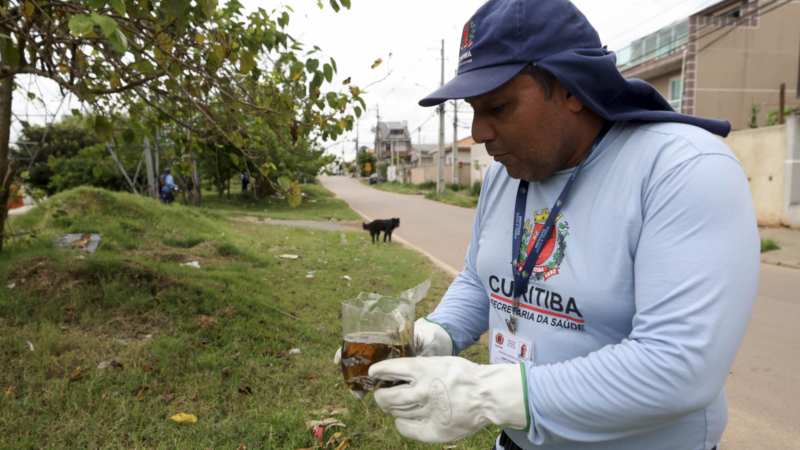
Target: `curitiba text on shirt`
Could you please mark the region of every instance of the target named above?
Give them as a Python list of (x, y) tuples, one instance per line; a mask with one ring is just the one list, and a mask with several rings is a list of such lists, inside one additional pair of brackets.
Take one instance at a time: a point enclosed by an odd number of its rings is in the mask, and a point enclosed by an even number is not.
[[(520, 311), (519, 316), (523, 319), (545, 324), (555, 327), (581, 331), (585, 331), (585, 327), (583, 317), (578, 308), (577, 303), (573, 297), (565, 299), (558, 293), (534, 286), (530, 286), (527, 292), (523, 293), (520, 299)], [(489, 286), (492, 292), (491, 297), (491, 302), (494, 308), (505, 313), (511, 313), (511, 308), (514, 282), (492, 275), (489, 279)]]

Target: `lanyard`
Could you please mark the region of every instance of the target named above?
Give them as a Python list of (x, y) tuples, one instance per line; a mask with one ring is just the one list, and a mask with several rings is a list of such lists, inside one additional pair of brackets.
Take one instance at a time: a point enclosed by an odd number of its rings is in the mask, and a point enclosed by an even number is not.
[(547, 219), (521, 269), (518, 269), (518, 263), (519, 255), (522, 250), (521, 243), (529, 185), (528, 181), (520, 180), (519, 186), (516, 197), (512, 241), (512, 278), (514, 282), (512, 301), (512, 312), (510, 318), (505, 321), (511, 334), (516, 332), (516, 321), (519, 315), (519, 297), (526, 292), (532, 272), (563, 205), (578, 175), (590, 156), (605, 136), (614, 122), (607, 121), (599, 133), (583, 161), (574, 170), (549, 214)]

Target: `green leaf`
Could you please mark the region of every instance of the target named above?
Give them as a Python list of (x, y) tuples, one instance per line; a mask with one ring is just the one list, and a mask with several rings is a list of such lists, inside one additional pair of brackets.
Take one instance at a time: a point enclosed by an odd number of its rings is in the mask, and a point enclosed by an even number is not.
[(30, 175), (31, 174), (27, 171), (23, 171), (20, 175), (22, 178), (26, 180), (29, 179)]
[(115, 30), (117, 30), (117, 24), (114, 20), (109, 17), (100, 15), (95, 12), (91, 12), (91, 20), (96, 24), (100, 26), (102, 30), (104, 35), (109, 38), (113, 35)]
[(348, 9), (350, 9), (351, 5), (351, 4), (350, 0), (340, 0), (341, 4)]
[(337, 66), (335, 60), (332, 58), (330, 59), (333, 70), (336, 73), (338, 73)]
[(244, 138), (240, 135), (234, 135), (232, 138), (235, 145), (240, 148), (244, 146)]
[(318, 7), (323, 10), (324, 6), (321, 0), (318, 0), (317, 3)]
[(131, 128), (127, 129), (122, 133), (122, 137), (124, 142), (130, 144), (130, 143), (134, 143), (136, 138), (136, 133)]
[(360, 107), (356, 106), (354, 108), (355, 113), (357, 118), (360, 118), (362, 111)]
[(302, 200), (302, 196), (298, 195), (296, 196), (288, 196), (287, 199), (287, 203), (288, 203), (290, 207), (295, 208), (300, 205)]
[(52, 154), (48, 156), (47, 160), (47, 164), (51, 169), (55, 169), (56, 164), (57, 166), (57, 161), (55, 157)]
[(87, 2), (89, 7), (93, 9), (100, 9), (104, 7), (106, 2), (106, 0), (88, 0)]
[(72, 116), (76, 116), (80, 117), (82, 115), (79, 109), (72, 109), (71, 112), (74, 115)]
[(340, 10), (340, 8), (336, 1), (337, 0), (330, 0), (330, 4), (334, 11), (338, 13)]
[(78, 14), (73, 16), (68, 22), (68, 26), (74, 36), (81, 36), (88, 33), (92, 31), (94, 25), (94, 21), (89, 17), (85, 15)]
[(110, 0), (110, 4), (113, 9), (119, 14), (124, 17), (125, 16), (126, 10), (125, 3), (121, 0)]
[(315, 59), (308, 59), (306, 63), (306, 69), (310, 75), (312, 73), (319, 67), (319, 61)]
[(246, 51), (242, 51), (241, 55), (239, 63), (240, 63), (240, 71), (244, 74), (248, 74), (254, 69), (256, 65), (254, 57), (254, 54)]
[(119, 52), (124, 54), (127, 49), (127, 40), (125, 36), (119, 29), (115, 29), (113, 33), (109, 38), (109, 40), (113, 47)]
[(109, 120), (103, 116), (96, 116), (94, 122), (94, 129), (98, 136), (102, 142), (108, 142), (113, 136), (113, 126)]
[(0, 44), (0, 57), (2, 57), (2, 61), (6, 62), (10, 67), (17, 67), (19, 63), (19, 55), (18, 51), (16, 47), (10, 43), (6, 44)]
[(288, 191), (291, 187), (291, 183), (287, 177), (279, 177), (277, 181), (280, 186), (284, 191)]
[(98, 165), (97, 165), (93, 167), (92, 171), (94, 175), (96, 178), (100, 178), (102, 176), (103, 172), (102, 166)]
[(30, 92), (29, 91), (28, 96), (30, 99), (35, 99), (36, 97), (35, 93)]
[(229, 153), (229, 156), (234, 165), (237, 166), (239, 165), (239, 160), (238, 155), (237, 155), (233, 153)]
[(323, 67), (325, 79), (330, 83), (332, 80), (333, 73), (332, 69), (330, 65), (326, 63)]

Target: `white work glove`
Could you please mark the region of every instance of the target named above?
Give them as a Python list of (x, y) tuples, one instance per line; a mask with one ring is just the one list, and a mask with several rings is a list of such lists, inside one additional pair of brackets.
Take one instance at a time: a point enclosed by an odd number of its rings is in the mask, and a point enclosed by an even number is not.
[[(429, 321), (425, 318), (420, 318), (414, 323), (415, 337), (415, 350), (416, 356), (424, 357), (431, 356), (449, 356), (453, 354), (453, 341), (448, 332), (439, 324)], [(341, 347), (338, 348), (333, 361), (335, 365), (340, 365), (341, 359)]]
[(374, 392), (375, 401), (383, 411), (397, 418), (395, 422), (397, 429), (403, 436), (416, 440), (431, 443), (450, 443), (474, 434), (490, 424), (510, 429), (525, 430), (529, 427), (529, 419), (524, 380), (524, 365), (518, 364), (478, 365), (460, 357), (446, 356), (426, 358), (401, 358), (380, 362), (370, 367), (369, 373), (371, 377), (389, 381), (403, 380), (409, 383), (390, 388), (381, 388)]

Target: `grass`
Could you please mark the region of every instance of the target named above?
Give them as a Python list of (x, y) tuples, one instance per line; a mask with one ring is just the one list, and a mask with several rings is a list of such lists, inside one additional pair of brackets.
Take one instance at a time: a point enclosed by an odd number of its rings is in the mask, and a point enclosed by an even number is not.
[[(469, 187), (463, 186), (459, 192), (457, 185), (447, 185), (446, 192), (442, 195), (437, 195), (435, 184), (430, 182), (422, 184), (400, 183), (395, 181), (371, 185), (371, 187), (385, 191), (413, 195), (423, 195), (428, 199), (462, 207), (471, 208), (477, 207), (478, 201), (478, 196), (472, 195)], [(362, 184), (369, 185), (369, 180), (362, 180)]]
[[(349, 410), (337, 416), (348, 427), (326, 431), (325, 442), (337, 431), (352, 439), (347, 449), (439, 449), (443, 447), (408, 440), (398, 434), (391, 418), (380, 411), (370, 394), (364, 402), (355, 401), (342, 385), (342, 373), (330, 361), (341, 340), (340, 302), (363, 292), (397, 293), (432, 277), (432, 289), (416, 309), (419, 317), (431, 311), (449, 285), (450, 279), (419, 254), (394, 244), (370, 245), (361, 233), (333, 232), (232, 221), (225, 216), (252, 213), (235, 203), (204, 209), (161, 205), (151, 199), (87, 188), (61, 193), (36, 209), (10, 220), (14, 229), (41, 229), (39, 238), (8, 243), (0, 262), (0, 385), (17, 393), (0, 397), (0, 448), (199, 448), (298, 449), (315, 445), (305, 422), (328, 416), (316, 411), (330, 405)], [(104, 236), (98, 251), (91, 255), (53, 249), (57, 235), (66, 232), (100, 232)], [(458, 443), (458, 449), (489, 449), (499, 429), (492, 427)], [(489, 362), (485, 345), (464, 355), (480, 364)], [(182, 425), (168, 419), (179, 412), (197, 415), (198, 422)], [(331, 204), (328, 211), (345, 218), (352, 214), (346, 206)], [(291, 218), (313, 217), (302, 204)], [(120, 362), (121, 367), (97, 368), (101, 362)], [(277, 258), (284, 253), (301, 255), (297, 261)], [(199, 261), (201, 269), (179, 265), (187, 261)], [(51, 217), (56, 209), (67, 210), (68, 216)], [(290, 348), (300, 348), (301, 355), (289, 355)], [(69, 377), (85, 372), (83, 377), (71, 382)]]
[(779, 245), (772, 239), (769, 239), (761, 238), (761, 253), (780, 249)]
[(292, 209), (285, 200), (268, 197), (256, 200), (251, 190), (242, 197), (240, 184), (236, 184), (232, 187), (230, 199), (225, 194), (221, 200), (216, 192), (208, 191), (203, 193), (203, 203), (204, 207), (233, 216), (243, 216), (266, 217), (278, 219), (312, 220), (323, 221), (330, 217), (342, 220), (360, 220), (361, 218), (356, 212), (349, 208), (343, 200), (333, 198), (333, 194), (319, 184), (310, 184), (302, 185), (302, 190), (312, 202), (306, 203), (296, 209)]

